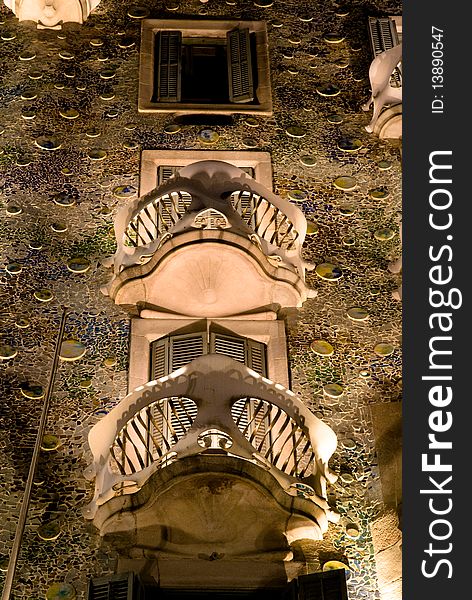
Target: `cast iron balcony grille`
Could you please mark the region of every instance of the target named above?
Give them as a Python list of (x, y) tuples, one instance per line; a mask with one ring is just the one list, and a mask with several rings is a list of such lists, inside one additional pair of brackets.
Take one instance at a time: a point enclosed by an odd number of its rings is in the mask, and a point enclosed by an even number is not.
[[(157, 466), (166, 466), (175, 460), (177, 455), (173, 451), (173, 447), (184, 438), (198, 417), (198, 405), (189, 397), (170, 397), (154, 402), (138, 413), (119, 431), (111, 448), (112, 471), (114, 462), (120, 475), (133, 475), (155, 462)], [(316, 456), (309, 438), (298, 424), (282, 409), (262, 399), (247, 397), (235, 400), (231, 407), (231, 415), (238, 429), (250, 443), (259, 456), (287, 475), (300, 479), (308, 477), (312, 472)], [(202, 435), (199, 442), (203, 449), (226, 450), (231, 454), (230, 440), (216, 430), (212, 438), (211, 422), (206, 435)]]
[(200, 161), (184, 168), (153, 191), (120, 208), (115, 218), (116, 254), (104, 263), (113, 266), (115, 278), (124, 269), (144, 263), (170, 239), (192, 230), (211, 229), (230, 232), (249, 239), (268, 257), (287, 265), (303, 279), (306, 265), (301, 257), (301, 250), (306, 234), (306, 220), (301, 210), (288, 201), (278, 197), (240, 169), (222, 161)]
[[(139, 387), (127, 397), (90, 430), (89, 443), (94, 460), (86, 472), (88, 478), (95, 478), (95, 496), (86, 509), (86, 517), (93, 519), (99, 506), (116, 496), (137, 492), (153, 474), (176, 461), (203, 454), (224, 455), (250, 462), (269, 472), (289, 495), (304, 494), (328, 515), (332, 514), (326, 499), (326, 482), (335, 482), (336, 476), (329, 470), (328, 461), (336, 447), (336, 436), (331, 429), (311, 413), (293, 393), (227, 356), (208, 353), (169, 375)], [(197, 412), (188, 410), (189, 400), (196, 406)]]
[[(149, 245), (164, 236), (182, 219), (189, 210), (193, 197), (186, 191), (178, 190), (163, 195), (153, 200), (141, 210), (130, 222), (125, 231), (125, 237), (124, 244), (129, 247), (137, 247)], [(282, 211), (265, 198), (251, 191), (239, 190), (231, 194), (231, 203), (236, 212), (240, 215), (245, 223), (253, 230), (255, 234), (269, 243), (285, 250), (293, 250), (299, 234), (290, 220)]]

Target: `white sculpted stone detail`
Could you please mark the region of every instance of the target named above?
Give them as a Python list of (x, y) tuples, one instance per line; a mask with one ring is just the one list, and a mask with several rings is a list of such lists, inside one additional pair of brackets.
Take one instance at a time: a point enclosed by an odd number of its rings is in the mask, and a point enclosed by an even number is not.
[(193, 224), (194, 228), (205, 229), (226, 229), (231, 227), (231, 226), (226, 216), (220, 212), (214, 209), (207, 209), (200, 212), (195, 218)]
[(36, 22), (39, 28), (47, 28), (60, 29), (63, 23), (75, 23), (82, 24), (87, 18), (93, 9), (99, 4), (100, 0), (4, 0), (4, 4), (11, 9), (20, 21), (31, 21)]
[[(93, 462), (86, 472), (86, 477), (95, 479), (95, 495), (85, 512), (87, 518), (93, 519), (98, 507), (122, 492), (133, 493), (142, 488), (154, 473), (176, 461), (200, 454), (210, 447), (219, 447), (240, 460), (248, 461), (270, 472), (287, 494), (294, 495), (294, 484), (306, 482), (305, 488), (314, 490), (308, 497), (319, 507), (318, 521), (325, 531), (329, 521), (337, 521), (337, 515), (331, 511), (326, 498), (326, 484), (337, 480), (337, 476), (329, 469), (328, 462), (337, 446), (336, 434), (319, 419), (289, 390), (265, 378), (238, 362), (224, 355), (210, 354), (197, 359), (171, 374), (156, 381), (151, 381), (132, 392), (92, 428), (89, 434), (89, 445), (93, 455)], [(198, 407), (197, 417), (177, 441), (170, 438), (164, 454), (147, 466), (142, 456), (150, 451), (143, 444), (146, 434), (139, 435), (139, 424), (147, 408), (164, 398), (192, 398)], [(231, 412), (235, 399), (253, 397), (261, 400), (288, 419), (283, 427), (278, 427), (271, 417), (271, 426), (278, 428), (274, 433), (281, 446), (280, 450), (274, 449), (275, 458), (255, 448), (237, 425)], [(291, 451), (287, 448), (284, 437), (288, 440), (294, 435), (293, 425), (306, 437), (312, 449), (309, 476), (294, 475)], [(112, 449), (125, 427), (127, 432), (127, 463), (117, 472)], [(128, 428), (133, 421), (137, 437), (133, 443), (133, 427)], [(278, 458), (283, 449), (286, 454)]]
[(372, 61), (369, 71), (369, 76), (372, 92), (369, 101), (362, 106), (363, 111), (368, 111), (373, 102), (374, 108), (371, 122), (364, 128), (370, 133), (373, 131), (378, 118), (384, 106), (400, 104), (402, 101), (402, 87), (391, 87), (390, 80), (392, 74), (402, 58), (402, 45), (400, 44), (380, 54)]
[[(307, 297), (314, 297), (317, 292), (308, 288), (305, 282), (305, 270), (312, 267), (302, 258), (302, 246), (305, 238), (307, 223), (302, 211), (287, 200), (280, 198), (238, 168), (224, 161), (197, 161), (181, 169), (178, 175), (171, 178), (164, 184), (143, 196), (125, 204), (117, 212), (114, 224), (117, 247), (114, 256), (101, 260), (105, 267), (113, 267), (112, 280), (101, 289), (117, 303), (132, 306), (145, 302), (177, 314), (192, 316), (227, 316), (257, 310), (266, 305), (301, 306)], [(192, 280), (210, 270), (211, 285), (201, 285)], [(212, 289), (202, 297), (197, 291), (201, 289)], [(189, 265), (196, 260), (200, 263), (194, 269)], [(220, 265), (223, 261), (225, 265), (221, 278)], [(140, 272), (134, 267), (145, 265)], [(238, 298), (238, 306), (233, 305)]]
[[(161, 244), (162, 232), (159, 227), (166, 220), (166, 233), (171, 233), (174, 237), (192, 227), (196, 214), (207, 209), (216, 210), (226, 217), (229, 225), (227, 229), (252, 240), (255, 234), (265, 255), (278, 255), (284, 263), (291, 266), (302, 278), (308, 266), (301, 256), (301, 250), (306, 234), (306, 220), (302, 211), (288, 201), (278, 197), (240, 169), (226, 162), (214, 161), (199, 161), (181, 169), (178, 176), (174, 176), (161, 186), (121, 208), (116, 215), (114, 224), (117, 247), (115, 255), (102, 263), (108, 266), (113, 266), (115, 275), (127, 267), (139, 264), (141, 255), (151, 256)], [(253, 219), (250, 225), (232, 205), (231, 194), (241, 192), (262, 200), (263, 208), (253, 210)], [(140, 236), (136, 242), (130, 244), (128, 232), (131, 225), (140, 230)], [(185, 194), (192, 199), (183, 214), (176, 209)], [(151, 220), (145, 210), (157, 212)], [(158, 208), (163, 205), (161, 215)]]

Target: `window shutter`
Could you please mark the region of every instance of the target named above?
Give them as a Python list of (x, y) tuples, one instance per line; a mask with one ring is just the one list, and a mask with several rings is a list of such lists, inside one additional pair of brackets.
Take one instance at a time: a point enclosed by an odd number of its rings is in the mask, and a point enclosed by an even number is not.
[(369, 29), (372, 48), (375, 56), (399, 44), (399, 40), (394, 21), (388, 17), (384, 18), (369, 17)]
[(151, 380), (156, 380), (168, 374), (169, 373), (168, 364), (168, 345), (169, 347), (168, 337), (154, 341), (151, 345)]
[(245, 342), (244, 338), (225, 336), (218, 333), (211, 333), (211, 350), (212, 352), (225, 355), (243, 364), (246, 364), (246, 359)]
[(247, 28), (237, 28), (227, 33), (227, 48), (228, 68), (229, 94), (230, 102), (239, 103), (254, 101), (254, 90), (249, 29)]
[(248, 354), (247, 366), (263, 376), (266, 376), (266, 354), (265, 352), (266, 348), (264, 344), (247, 338), (247, 356)]
[(155, 101), (160, 102), (181, 102), (181, 55), (182, 35), (181, 31), (171, 31), (161, 31), (156, 34), (155, 41), (156, 47), (155, 54), (156, 58), (155, 73), (156, 78)]
[(89, 580), (87, 600), (144, 600), (144, 593), (138, 578), (132, 573), (127, 573), (93, 579)]
[(298, 589), (298, 600), (348, 600), (346, 582), (345, 569), (335, 569), (335, 570), (320, 572), (299, 576), (297, 581)]
[(170, 352), (171, 356), (170, 363), (171, 364), (170, 373), (186, 365), (195, 359), (205, 354), (206, 353), (205, 334), (202, 333), (192, 335), (176, 336), (171, 336), (171, 343)]

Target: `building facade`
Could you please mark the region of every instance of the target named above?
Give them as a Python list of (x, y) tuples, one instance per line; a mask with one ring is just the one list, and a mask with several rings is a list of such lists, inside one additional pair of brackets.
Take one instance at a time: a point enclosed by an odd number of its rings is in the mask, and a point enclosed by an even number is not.
[[(43, 403), (51, 400), (11, 594), (13, 598), (230, 597), (393, 599), (401, 598), (401, 326), (400, 279), (401, 173), (400, 104), (385, 109), (366, 132), (372, 114), (362, 111), (370, 91), (369, 66), (374, 56), (389, 49), (385, 26), (401, 37), (401, 6), (392, 1), (344, 6), (329, 2), (282, 3), (268, 1), (144, 2), (138, 6), (114, 0), (67, 10), (59, 3), (6, 5), (1, 12), (2, 89), (0, 99), (2, 226), (2, 310), (0, 435), (0, 576), (5, 582)], [(55, 343), (64, 311), (66, 332), (58, 344), (59, 362), (54, 370)], [(388, 80), (397, 99), (401, 72), (396, 70)]]

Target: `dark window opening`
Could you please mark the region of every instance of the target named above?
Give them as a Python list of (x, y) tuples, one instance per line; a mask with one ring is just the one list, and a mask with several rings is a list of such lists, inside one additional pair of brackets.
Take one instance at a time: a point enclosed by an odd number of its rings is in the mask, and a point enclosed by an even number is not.
[(188, 43), (184, 40), (182, 47), (182, 92), (181, 101), (187, 103), (218, 103), (225, 104), (229, 102), (227, 61), (225, 44), (213, 44), (209, 45)]
[(153, 102), (197, 104), (240, 104), (259, 105), (255, 91), (258, 86), (256, 40), (255, 33), (250, 33), (248, 28), (237, 28), (227, 32), (226, 38), (182, 38), (182, 32), (178, 30), (158, 31), (155, 36), (155, 57)]

